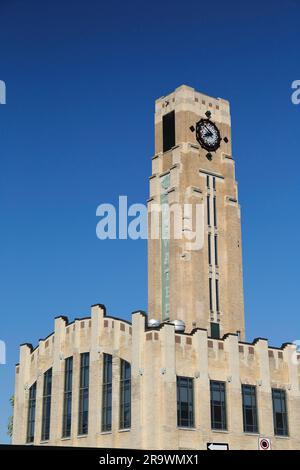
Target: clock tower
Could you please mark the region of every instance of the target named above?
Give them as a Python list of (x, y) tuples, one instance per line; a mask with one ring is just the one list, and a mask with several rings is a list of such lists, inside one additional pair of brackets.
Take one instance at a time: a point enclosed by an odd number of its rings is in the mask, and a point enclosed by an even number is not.
[(187, 333), (196, 327), (207, 329), (211, 337), (221, 337), (227, 333), (238, 333), (241, 339), (245, 337), (242, 266), (241, 218), (231, 141), (231, 125), (229, 103), (223, 99), (210, 97), (187, 86), (181, 86), (172, 93), (156, 101), (155, 118), (155, 154), (152, 160), (152, 174), (150, 178), (150, 197), (148, 201), (149, 232), (148, 237), (148, 285), (149, 299), (148, 312), (150, 318), (156, 318), (163, 322), (179, 319), (185, 322)]

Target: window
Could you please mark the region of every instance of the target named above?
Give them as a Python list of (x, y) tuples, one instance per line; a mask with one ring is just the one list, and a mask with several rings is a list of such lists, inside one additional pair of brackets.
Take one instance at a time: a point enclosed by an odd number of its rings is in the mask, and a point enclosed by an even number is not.
[(130, 428), (131, 424), (131, 365), (126, 361), (121, 359), (121, 365), (120, 388), (120, 429)]
[(42, 441), (49, 440), (50, 432), (50, 424), (51, 406), (51, 402), (52, 380), (52, 368), (47, 370), (44, 374), (43, 395), (42, 421), (42, 433), (41, 437)]
[(208, 257), (209, 265), (211, 265), (211, 234), (208, 234)]
[(226, 409), (226, 395), (225, 382), (212, 381), (210, 382), (211, 404), (211, 425), (212, 429), (219, 430), (227, 430)]
[(217, 235), (214, 236), (215, 248), (215, 265), (218, 266), (218, 239)]
[(213, 202), (214, 218), (214, 227), (217, 228), (217, 214), (216, 201), (216, 197), (213, 198)]
[(216, 309), (218, 313), (220, 311), (219, 306), (219, 281), (220, 280), (216, 279), (216, 284), (215, 282), (216, 286)]
[(193, 379), (185, 377), (177, 377), (177, 425), (180, 427), (194, 427), (194, 410), (193, 383)]
[(163, 152), (165, 152), (169, 150), (173, 147), (175, 146), (175, 112), (173, 111), (163, 116)]
[(210, 327), (211, 325), (211, 337), (215, 339), (219, 339), (220, 337), (220, 327), (219, 323), (217, 323), (211, 322)]
[(212, 280), (213, 279), (209, 278), (209, 299), (210, 307), (210, 311), (213, 311), (212, 298)]
[(287, 416), (286, 395), (285, 390), (277, 389), (272, 389), (273, 413), (274, 427), (274, 431), (275, 435), (284, 436), (288, 436), (288, 420)]
[(36, 398), (36, 382), (30, 387), (29, 392), (28, 412), (27, 427), (27, 436), (26, 441), (27, 443), (31, 443), (34, 441), (35, 421)]
[(63, 414), (63, 424), (62, 437), (70, 437), (71, 433), (72, 406), (72, 386), (73, 364), (73, 357), (70, 357), (65, 360), (64, 388)]
[(82, 353), (80, 356), (80, 378), (79, 399), (78, 434), (80, 435), (84, 435), (88, 433), (88, 419), (89, 397), (89, 353)]
[(216, 190), (216, 179), (217, 178), (213, 177), (213, 189)]
[(242, 385), (242, 392), (243, 414), (243, 418), (244, 432), (253, 433), (258, 433), (257, 405), (256, 394), (256, 387), (251, 385)]
[(207, 188), (210, 188), (210, 178), (208, 174), (206, 177), (206, 180)]
[(102, 432), (111, 431), (112, 425), (112, 356), (108, 354), (103, 354), (103, 374), (102, 397)]
[(209, 227), (210, 225), (210, 197), (211, 196), (207, 195), (207, 221)]

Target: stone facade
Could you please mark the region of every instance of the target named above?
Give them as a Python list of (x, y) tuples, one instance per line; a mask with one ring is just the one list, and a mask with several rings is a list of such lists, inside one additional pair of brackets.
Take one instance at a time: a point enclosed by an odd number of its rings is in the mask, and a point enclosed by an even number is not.
[[(232, 449), (257, 449), (259, 436), (271, 438), (272, 449), (300, 449), (300, 357), (294, 344), (283, 344), (281, 348), (270, 347), (266, 339), (260, 338), (251, 343), (245, 342), (242, 273), (240, 210), (232, 156), (229, 105), (227, 101), (208, 97), (189, 87), (182, 86), (166, 97), (157, 100), (155, 120), (155, 153), (150, 181), (149, 218), (149, 234), (154, 227), (150, 209), (153, 204), (191, 204), (192, 212), (198, 203), (204, 207), (204, 245), (195, 250), (187, 250), (186, 239), (175, 239), (171, 229), (169, 241), (163, 245), (162, 236), (149, 239), (149, 315), (160, 320), (158, 325), (151, 327), (145, 312), (133, 312), (131, 322), (108, 316), (103, 305), (92, 305), (91, 317), (78, 319), (69, 324), (67, 317), (56, 317), (54, 332), (40, 342), (34, 350), (30, 344), (21, 345), (20, 362), (16, 367), (16, 377), (13, 444), (25, 444), (28, 440), (28, 411), (31, 385), (36, 383), (34, 434), (31, 442), (37, 445), (80, 446), (145, 449), (206, 449), (208, 442), (225, 442)], [(217, 124), (223, 139), (220, 147), (209, 160), (207, 153), (197, 142), (192, 127), (207, 111), (211, 111), (211, 120)], [(177, 377), (187, 377), (191, 380), (193, 392), (193, 425), (188, 427), (178, 426), (177, 407)], [(89, 352), (88, 432), (82, 436), (78, 434), (80, 375), (80, 356)], [(131, 424), (125, 429), (120, 429), (120, 403), (121, 359), (131, 364)], [(223, 382), (226, 399), (226, 430), (212, 429), (210, 381)], [(110, 430), (102, 432), (103, 413), (103, 359), (105, 354), (112, 356), (112, 417)], [(62, 437), (65, 360), (73, 356), (71, 431), (69, 438)], [(243, 404), (241, 387), (248, 384), (256, 387), (258, 429), (252, 433), (244, 432)], [(272, 389), (283, 390), (286, 398), (288, 429), (286, 435), (275, 435), (272, 399)], [(43, 392), (44, 373), (52, 368), (52, 387), (49, 439), (42, 441)], [(175, 110), (175, 142), (171, 149), (163, 152), (162, 129), (163, 116)], [(218, 263), (214, 249), (209, 263), (208, 236), (218, 240)], [(208, 195), (211, 213), (217, 210), (218, 224), (208, 224)], [(182, 319), (187, 327), (180, 333), (170, 321)], [(217, 303), (215, 287), (209, 292), (209, 279), (219, 282), (219, 296)], [(183, 230), (191, 229), (189, 216), (183, 215)], [(163, 232), (164, 216), (163, 210), (156, 221)], [(211, 334), (211, 324), (218, 325), (220, 334)], [(212, 205), (215, 197), (216, 209)]]

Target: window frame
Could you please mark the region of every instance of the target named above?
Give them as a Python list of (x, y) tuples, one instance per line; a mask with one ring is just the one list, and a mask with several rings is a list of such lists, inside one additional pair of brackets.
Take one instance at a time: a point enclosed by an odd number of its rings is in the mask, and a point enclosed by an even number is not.
[(52, 390), (52, 368), (49, 368), (44, 374), (43, 390), (42, 409), (42, 416), (41, 437), (41, 441), (48, 441), (50, 438), (51, 416), (51, 412)]
[[(257, 395), (257, 389), (255, 385), (245, 384), (241, 384), (242, 399), (243, 421), (243, 427), (244, 433), (258, 434), (259, 432), (258, 416)], [(247, 423), (247, 409), (251, 409), (252, 418), (253, 424)], [(246, 405), (246, 400), (245, 400), (247, 392), (249, 397), (251, 398), (251, 406)]]
[[(288, 437), (289, 435), (288, 411), (286, 390), (277, 388), (272, 388), (272, 399), (273, 419), (274, 435), (277, 436)], [(283, 422), (282, 432), (277, 431), (279, 430), (276, 419), (276, 414), (278, 414), (279, 413), (275, 411), (275, 399), (278, 399), (278, 397), (275, 397), (275, 394), (280, 394), (280, 404), (282, 409), (282, 404), (284, 404), (284, 411), (281, 411), (282, 418)]]
[[(214, 431), (228, 431), (227, 414), (226, 386), (226, 382), (222, 381), (210, 380), (210, 390), (211, 424), (211, 429)], [(217, 392), (220, 393), (220, 405), (214, 405), (213, 392)], [(220, 407), (221, 415), (221, 421), (215, 421), (215, 408), (216, 406)], [(213, 390), (213, 387), (218, 385), (219, 389), (217, 390)], [(220, 426), (217, 426), (216, 423), (220, 423)], [(223, 400), (221, 399), (223, 394)]]
[[(177, 403), (177, 428), (185, 428), (190, 429), (195, 427), (195, 408), (194, 404), (195, 400), (194, 393), (194, 379), (191, 377), (181, 376), (177, 376), (176, 379)], [(187, 401), (183, 401), (181, 398), (182, 393), (183, 393), (182, 389), (183, 385), (187, 390)], [(186, 404), (187, 412), (187, 418), (183, 418), (182, 415), (183, 414), (182, 405), (184, 403)], [(184, 386), (184, 381), (186, 383)], [(185, 422), (184, 424), (183, 419)]]
[(102, 413), (101, 420), (101, 432), (112, 432), (112, 395), (113, 391), (112, 374), (113, 370), (112, 369), (113, 364), (112, 361), (112, 354), (103, 353), (103, 362), (102, 385), (102, 405), (101, 409)]
[[(131, 364), (123, 359), (120, 359), (120, 396), (119, 419), (119, 429), (129, 429), (131, 426)], [(129, 417), (125, 417), (128, 411)], [(125, 398), (129, 396), (129, 400)]]
[(35, 432), (36, 409), (36, 398), (37, 386), (37, 382), (34, 382), (29, 389), (28, 406), (27, 420), (26, 441), (29, 444), (34, 442)]
[(63, 408), (62, 431), (62, 438), (67, 438), (71, 436), (72, 426), (72, 396), (73, 374), (73, 355), (65, 359), (64, 380)]
[(89, 426), (89, 386), (90, 364), (90, 356), (89, 352), (84, 352), (80, 354), (80, 368), (79, 387), (78, 410), (78, 435), (87, 435)]

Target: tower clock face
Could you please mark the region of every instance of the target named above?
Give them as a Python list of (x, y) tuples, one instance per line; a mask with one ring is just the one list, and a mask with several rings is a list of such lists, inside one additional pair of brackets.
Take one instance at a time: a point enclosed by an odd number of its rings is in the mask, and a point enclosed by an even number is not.
[(221, 139), (219, 130), (215, 124), (208, 119), (201, 119), (196, 125), (196, 138), (200, 145), (205, 149), (209, 151), (215, 151), (219, 148)]

